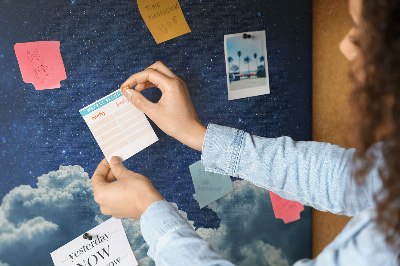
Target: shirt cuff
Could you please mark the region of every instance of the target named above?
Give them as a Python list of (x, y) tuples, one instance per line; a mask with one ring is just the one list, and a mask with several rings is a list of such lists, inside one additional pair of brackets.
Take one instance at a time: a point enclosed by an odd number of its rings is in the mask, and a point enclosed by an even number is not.
[(240, 155), (242, 149), (244, 136), (245, 132), (241, 130), (231, 128), (213, 124), (209, 124), (206, 133), (203, 144), (202, 150), (201, 161), (204, 166), (206, 171), (237, 177), (235, 174), (238, 167)]
[(148, 255), (150, 257), (154, 260), (157, 255), (157, 246), (164, 235), (170, 231), (176, 230), (182, 227), (187, 227), (191, 228), (185, 219), (179, 214), (178, 210), (169, 203), (164, 200), (160, 200), (152, 203), (145, 211), (141, 216), (140, 221), (141, 230), (143, 237), (149, 246)]

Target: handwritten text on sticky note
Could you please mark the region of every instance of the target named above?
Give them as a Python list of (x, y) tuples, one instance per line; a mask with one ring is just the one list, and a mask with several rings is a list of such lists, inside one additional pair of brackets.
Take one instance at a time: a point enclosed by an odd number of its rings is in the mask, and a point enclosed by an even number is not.
[(233, 189), (232, 182), (229, 176), (219, 174), (205, 171), (205, 167), (199, 161), (189, 166), (196, 194), (196, 198), (201, 208), (231, 192)]
[(284, 222), (286, 224), (297, 220), (300, 219), (300, 213), (304, 210), (304, 206), (301, 203), (293, 201), (290, 201), (283, 198), (270, 191), (270, 196), (275, 216), (278, 219), (282, 219)]
[(146, 24), (153, 36), (157, 44), (161, 43), (174, 38), (190, 32), (190, 29), (186, 21), (179, 4), (177, 0), (158, 0), (154, 1), (144, 0), (137, 0), (138, 7), (141, 14)]
[(65, 70), (60, 51), (60, 42), (56, 41), (37, 41), (39, 42), (17, 43), (15, 44), (14, 48), (23, 79), (25, 83), (32, 83), (37, 91), (38, 90), (60, 88), (60, 81), (67, 78)]

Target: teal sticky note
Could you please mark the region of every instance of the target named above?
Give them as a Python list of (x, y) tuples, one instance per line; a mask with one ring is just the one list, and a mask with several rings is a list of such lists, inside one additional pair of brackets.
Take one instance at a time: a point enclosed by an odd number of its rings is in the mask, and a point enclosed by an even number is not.
[(196, 198), (201, 208), (231, 192), (233, 189), (232, 182), (229, 176), (219, 174), (205, 171), (205, 167), (201, 163), (201, 161), (199, 161), (189, 166), (196, 194)]

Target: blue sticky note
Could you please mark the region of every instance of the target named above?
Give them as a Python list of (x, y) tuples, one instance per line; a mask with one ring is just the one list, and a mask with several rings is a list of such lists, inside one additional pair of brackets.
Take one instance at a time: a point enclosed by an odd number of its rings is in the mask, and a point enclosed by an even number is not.
[(205, 171), (205, 167), (202, 165), (201, 161), (199, 161), (189, 166), (196, 194), (196, 198), (201, 208), (231, 192), (233, 189), (232, 182), (229, 176), (219, 174)]

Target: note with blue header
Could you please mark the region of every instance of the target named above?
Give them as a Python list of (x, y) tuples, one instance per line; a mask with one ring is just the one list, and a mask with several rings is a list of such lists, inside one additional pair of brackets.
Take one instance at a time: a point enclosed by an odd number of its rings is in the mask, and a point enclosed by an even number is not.
[(158, 139), (144, 113), (137, 109), (118, 89), (112, 93), (93, 103), (79, 111), (92, 133), (108, 162), (112, 156), (119, 156), (123, 161), (127, 159), (157, 141)]
[(202, 165), (201, 160), (189, 166), (196, 194), (196, 198), (201, 208), (233, 191), (232, 181), (229, 176), (219, 174), (205, 171), (205, 167)]

